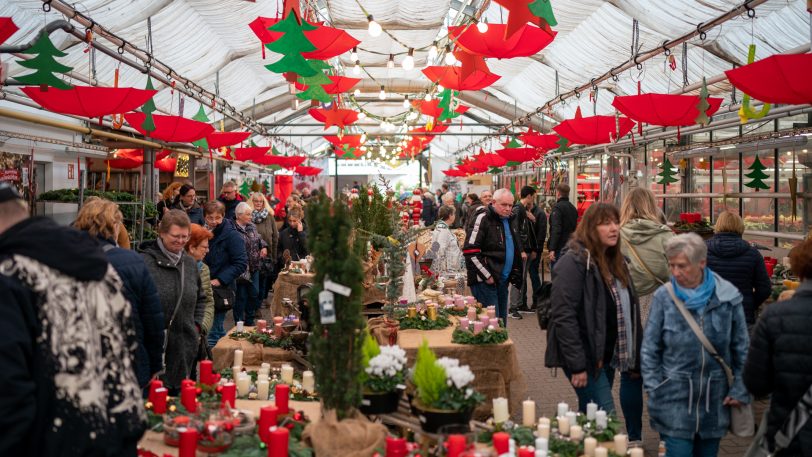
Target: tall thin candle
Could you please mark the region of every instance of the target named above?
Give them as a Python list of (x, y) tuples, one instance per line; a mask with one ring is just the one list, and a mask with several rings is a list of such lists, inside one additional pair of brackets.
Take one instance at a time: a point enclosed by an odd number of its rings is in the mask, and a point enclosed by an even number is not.
[(289, 399), (290, 387), (285, 384), (277, 384), (275, 387), (275, 401), (276, 405), (279, 410), (279, 414), (283, 415), (288, 414), (289, 410)]

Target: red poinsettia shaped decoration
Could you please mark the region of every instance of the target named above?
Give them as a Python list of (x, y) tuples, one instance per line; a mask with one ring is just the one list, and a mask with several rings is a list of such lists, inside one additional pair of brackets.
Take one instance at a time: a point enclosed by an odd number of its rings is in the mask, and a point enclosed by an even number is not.
[(322, 168), (307, 166), (296, 166), (294, 169), (294, 173), (298, 174), (302, 176), (313, 176), (317, 175), (321, 173), (323, 169)]
[(360, 147), (364, 143), (360, 140), (362, 139), (362, 135), (344, 135), (340, 138), (335, 135), (327, 135), (323, 137), (329, 142), (339, 149), (346, 147), (352, 148), (356, 148)]
[(549, 24), (544, 18), (536, 16), (531, 9), (531, 5), (535, 2), (532, 0), (495, 0), (495, 2), (509, 11), (508, 19), (505, 30), (505, 39), (509, 39), (519, 32), (523, 26), (529, 23), (536, 25), (543, 29), (549, 29), (549, 25), (556, 25), (555, 23)]
[(592, 145), (607, 143), (611, 142), (629, 133), (636, 123), (627, 117), (620, 117), (599, 115), (587, 117), (582, 117), (580, 106), (576, 111), (574, 119), (565, 120), (552, 129), (568, 140), (573, 144)]
[(235, 148), (231, 148), (231, 158), (235, 160), (242, 161), (253, 161), (257, 158), (265, 156), (269, 152), (271, 148), (268, 146), (264, 147), (255, 147)]
[(178, 116), (166, 115), (152, 115), (156, 128), (153, 132), (148, 132), (141, 127), (145, 118), (145, 114), (141, 112), (133, 112), (124, 114), (127, 123), (142, 134), (157, 139), (172, 142), (191, 142), (203, 138), (215, 130), (210, 124), (193, 120)]
[(453, 169), (442, 170), (442, 171), (446, 176), (453, 177), (463, 177), (467, 176), (467, 173), (461, 170), (455, 169), (451, 168)]
[(210, 149), (218, 149), (222, 147), (235, 145), (244, 141), (250, 136), (251, 132), (221, 132), (213, 131), (206, 136), (207, 143)]
[[(109, 168), (122, 169), (133, 169), (143, 166), (144, 160), (143, 149), (118, 149), (113, 154), (113, 159), (103, 161), (111, 167)], [(157, 162), (162, 160), (169, 156), (170, 151), (162, 150), (156, 154), (156, 168), (157, 166)]]
[(543, 151), (547, 151), (559, 147), (558, 143), (559, 139), (558, 135), (548, 134), (542, 134), (533, 130), (531, 126), (528, 131), (518, 136), (520, 141), (526, 145)]
[[(343, 30), (325, 26), (319, 23), (308, 23), (315, 27), (315, 30), (305, 31), (304, 34), (308, 41), (316, 47), (316, 50), (302, 53), (301, 55), (306, 59), (319, 60), (327, 60), (337, 56), (348, 51), (359, 44), (360, 42)], [(264, 45), (272, 42), (280, 38), (284, 33), (269, 31), (268, 29), (277, 23), (280, 19), (263, 17), (258, 17), (248, 25)]]
[(507, 24), (489, 24), (487, 32), (481, 33), (473, 26), (453, 26), (448, 28), (450, 37), (456, 40), (457, 45), (461, 47), (469, 53), (486, 57), (491, 57), (500, 59), (531, 56), (536, 54), (552, 42), (557, 33), (551, 30), (524, 24), (520, 30), (509, 38), (505, 39)]
[(28, 86), (21, 89), (26, 95), (44, 108), (53, 112), (94, 118), (106, 115), (125, 113), (133, 110), (141, 106), (154, 96), (157, 90), (149, 90), (133, 88), (122, 88), (83, 86), (74, 86), (69, 89), (61, 89), (50, 87), (45, 90), (38, 86)]
[(415, 128), (409, 131), (413, 135), (412, 139), (420, 139), (427, 144), (427, 143), (432, 141), (435, 138), (436, 134), (445, 132), (448, 128), (448, 124), (439, 124), (434, 126), (430, 130), (425, 127), (421, 127)]
[[(340, 76), (327, 76), (331, 80), (331, 84), (323, 84), (322, 87), (327, 94), (334, 95), (350, 91), (362, 79)], [(296, 89), (300, 91), (307, 91), (308, 86), (297, 81), (295, 84)]]
[(508, 160), (496, 153), (486, 153), (482, 152), (475, 157), (484, 164), (489, 167), (498, 168), (506, 165)]
[(462, 66), (430, 66), (421, 71), (432, 81), (439, 84), (445, 88), (458, 91), (469, 90), (481, 90), (491, 85), (501, 78), (499, 75), (491, 73), (482, 56), (476, 56), (461, 50), (455, 50), (454, 55), (460, 62)]
[(779, 104), (807, 104), (812, 103), (812, 84), (810, 84), (810, 74), (812, 74), (812, 54), (796, 54), (792, 55), (775, 55), (725, 72), (731, 84), (753, 98), (766, 103)]
[(316, 121), (324, 123), (324, 128), (325, 130), (332, 126), (343, 128), (347, 125), (352, 124), (358, 120), (358, 112), (350, 109), (339, 109), (334, 102), (333, 105), (330, 109), (310, 109), (308, 112)]
[(11, 17), (0, 17), (0, 44), (2, 44), (15, 33), (19, 29)]
[[(699, 114), (699, 107), (700, 97), (692, 95), (679, 95), (648, 93), (639, 95), (619, 96), (615, 97), (612, 104), (616, 109), (634, 121), (660, 126), (689, 126), (695, 124), (695, 120)], [(709, 97), (707, 100), (710, 106), (706, 111), (707, 116), (712, 116), (719, 108), (723, 100), (722, 98)]]

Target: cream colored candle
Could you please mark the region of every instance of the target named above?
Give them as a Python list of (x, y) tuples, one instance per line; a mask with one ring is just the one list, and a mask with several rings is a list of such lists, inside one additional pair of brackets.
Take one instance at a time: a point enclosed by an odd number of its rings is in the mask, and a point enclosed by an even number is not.
[(545, 438), (549, 438), (550, 434), (550, 424), (540, 423), (537, 428), (538, 436), (541, 437)]
[(644, 450), (641, 448), (632, 448), (630, 451), (630, 457), (644, 457)]
[(303, 372), (302, 389), (310, 393), (315, 392), (315, 386), (314, 373), (308, 370)]
[(495, 423), (502, 423), (506, 422), (509, 418), (508, 401), (505, 397), (493, 398), (493, 414)]
[(257, 393), (258, 395), (257, 400), (265, 401), (268, 400), (270, 382), (266, 379), (258, 380), (257, 385)]
[(595, 453), (597, 446), (597, 440), (592, 437), (588, 437), (584, 439), (584, 452), (587, 457), (595, 457)]
[(617, 434), (614, 438), (615, 449), (615, 453), (621, 455), (625, 455), (627, 451), (628, 439), (627, 435), (623, 434)]
[(608, 449), (601, 447), (597, 447), (594, 453), (595, 457), (608, 457)]
[(251, 381), (249, 375), (239, 375), (236, 380), (238, 395), (244, 397), (248, 395), (250, 389)]
[(281, 381), (286, 384), (290, 385), (293, 381), (294, 370), (291, 365), (286, 364), (281, 367)]
[(583, 430), (581, 426), (577, 425), (572, 425), (570, 428), (570, 438), (575, 441), (579, 441), (584, 438), (583, 437)]
[(266, 380), (264, 381), (269, 381), (269, 374), (265, 373), (259, 373), (257, 377), (257, 380), (259, 381)]
[(551, 421), (549, 418), (545, 417), (542, 417), (538, 419), (538, 424), (540, 425), (544, 424), (548, 426), (549, 427), (551, 423)]
[(522, 402), (523, 420), (523, 425), (527, 427), (532, 427), (536, 420), (536, 403), (532, 400), (528, 399)]
[(569, 420), (565, 417), (561, 416), (563, 417), (558, 417), (558, 428), (560, 433), (565, 436), (568, 436), (570, 432), (570, 424)]
[(242, 366), (243, 360), (243, 351), (237, 348), (234, 352), (234, 360), (232, 364), (232, 366), (239, 368), (243, 367)]

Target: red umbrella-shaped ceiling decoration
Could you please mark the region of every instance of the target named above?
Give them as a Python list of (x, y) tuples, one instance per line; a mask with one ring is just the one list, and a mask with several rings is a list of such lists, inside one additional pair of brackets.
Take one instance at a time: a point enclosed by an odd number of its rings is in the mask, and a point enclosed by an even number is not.
[(222, 147), (234, 145), (242, 142), (250, 136), (251, 132), (218, 132), (214, 131), (206, 136), (207, 143), (210, 149), (218, 149)]
[[(442, 114), (443, 110), (439, 105), (440, 101), (439, 99), (432, 99), (431, 101), (427, 102), (423, 100), (417, 100), (412, 102), (412, 105), (416, 108), (423, 114), (430, 117), (437, 118)], [(455, 111), (457, 113), (462, 114), (468, 111), (470, 107), (463, 105), (459, 105)]]
[[(327, 60), (348, 51), (359, 44), (360, 42), (343, 30), (330, 27), (324, 26), (319, 23), (315, 23), (307, 22), (317, 29), (303, 32), (305, 36), (317, 49), (309, 52), (304, 52), (301, 54), (305, 59), (322, 60)], [(277, 23), (279, 19), (263, 17), (258, 17), (248, 25), (264, 45), (268, 44), (280, 38), (284, 33), (269, 31), (268, 29)]]
[(439, 125), (434, 125), (433, 129), (429, 130), (425, 127), (420, 127), (410, 130), (410, 133), (416, 134), (411, 139), (419, 139), (426, 143), (431, 142), (435, 138), (436, 134), (445, 132), (448, 128), (448, 124), (437, 124)]
[(261, 156), (256, 156), (250, 159), (253, 162), (257, 164), (271, 166), (283, 166), (283, 164), (287, 164), (287, 160), (284, 156), (268, 155), (259, 155)]
[(0, 44), (4, 43), (10, 37), (19, 29), (11, 17), (0, 17)]
[(307, 158), (303, 156), (278, 156), (281, 160), (279, 165), (283, 167), (283, 168), (292, 169), (302, 164)]
[(325, 130), (331, 126), (335, 126), (342, 128), (348, 125), (352, 124), (358, 120), (358, 112), (350, 109), (339, 109), (335, 105), (330, 109), (310, 109), (309, 114), (316, 120), (325, 124), (324, 127)]
[[(350, 91), (362, 79), (340, 76), (328, 76), (332, 83), (322, 85), (322, 87), (327, 94), (334, 95)], [(308, 86), (297, 81), (294, 86), (300, 91), (304, 91), (308, 89)]]
[(461, 62), (462, 66), (430, 66), (421, 71), (432, 81), (439, 84), (446, 88), (459, 91), (468, 90), (481, 90), (491, 85), (501, 78), (500, 76), (491, 73), (482, 56), (476, 56), (460, 50), (456, 50), (453, 55)]
[(736, 87), (746, 94), (762, 102), (777, 104), (805, 104), (812, 103), (812, 84), (810, 84), (810, 75), (812, 75), (812, 54), (797, 54), (793, 55), (775, 55), (732, 70), (725, 71), (729, 81)]
[(335, 146), (336, 148), (340, 149), (346, 146), (350, 148), (356, 148), (360, 147), (364, 143), (361, 141), (362, 135), (344, 135), (340, 138), (335, 135), (327, 135), (323, 137), (329, 142)]
[(559, 147), (557, 142), (560, 138), (556, 135), (550, 134), (543, 134), (536, 132), (531, 128), (527, 131), (519, 136), (519, 140), (526, 145), (535, 148), (545, 151)]
[(503, 157), (496, 153), (486, 153), (482, 152), (474, 158), (480, 161), (487, 166), (497, 168), (507, 165), (507, 160)]
[[(112, 168), (119, 169), (134, 169), (142, 166), (144, 162), (143, 149), (119, 149), (114, 152), (114, 157), (115, 158), (103, 161)], [(156, 154), (156, 169), (158, 162), (168, 157), (171, 151), (162, 150)]]
[(317, 175), (321, 173), (323, 169), (322, 168), (307, 166), (298, 166), (294, 168), (294, 173), (304, 176), (313, 176)]
[(257, 147), (235, 148), (231, 148), (231, 156), (234, 160), (243, 161), (252, 161), (256, 158), (265, 156), (266, 154), (271, 148), (269, 146), (265, 147)]
[(563, 121), (557, 126), (552, 129), (574, 144), (593, 145), (607, 143), (611, 142), (629, 133), (636, 123), (627, 117), (604, 116), (602, 115), (586, 117), (582, 117), (580, 107), (576, 111), (575, 118)]
[(167, 157), (162, 159), (156, 160), (155, 166), (159, 171), (166, 172), (174, 172), (176, 168), (177, 158)]
[(122, 88), (83, 86), (74, 86), (70, 89), (62, 89), (47, 87), (45, 91), (41, 87), (29, 86), (21, 89), (27, 96), (49, 111), (93, 118), (111, 114), (125, 113), (133, 110), (141, 106), (149, 100), (157, 91), (133, 88)]
[(506, 160), (506, 166), (514, 166), (526, 162), (534, 160), (539, 156), (539, 151), (534, 148), (506, 148), (495, 151), (497, 154)]
[[(661, 126), (687, 126), (695, 124), (695, 120), (699, 114), (698, 105), (701, 97), (692, 95), (676, 95), (650, 93), (641, 95), (615, 96), (612, 105), (622, 113), (635, 121)], [(711, 116), (720, 108), (723, 98), (709, 97), (707, 99), (710, 106), (706, 111), (707, 116)]]
[(126, 121), (134, 128), (144, 135), (160, 140), (174, 142), (192, 142), (203, 138), (215, 130), (210, 124), (193, 120), (178, 116), (166, 115), (157, 115), (153, 114), (153, 118), (156, 128), (153, 132), (146, 132), (142, 127), (145, 117), (144, 113), (138, 112), (133, 112), (124, 114)]
[(441, 170), (446, 176), (453, 177), (463, 177), (467, 176), (467, 173), (461, 170), (455, 169), (449, 169), (445, 170)]
[(457, 44), (471, 54), (501, 59), (506, 58), (524, 57), (534, 55), (551, 43), (556, 36), (556, 32), (529, 25), (525, 25), (520, 31), (512, 35), (509, 39), (505, 39), (507, 24), (489, 24), (488, 30), (484, 33), (479, 32), (475, 26), (453, 26), (448, 28), (450, 37), (457, 40)]

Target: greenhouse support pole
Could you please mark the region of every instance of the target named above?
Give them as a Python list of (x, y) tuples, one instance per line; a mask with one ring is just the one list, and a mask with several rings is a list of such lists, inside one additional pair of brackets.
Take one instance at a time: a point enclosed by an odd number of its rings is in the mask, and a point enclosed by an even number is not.
[(334, 193), (333, 198), (338, 198), (339, 192), (339, 188), (338, 167), (338, 155), (335, 155), (334, 160), (335, 169), (334, 180)]

